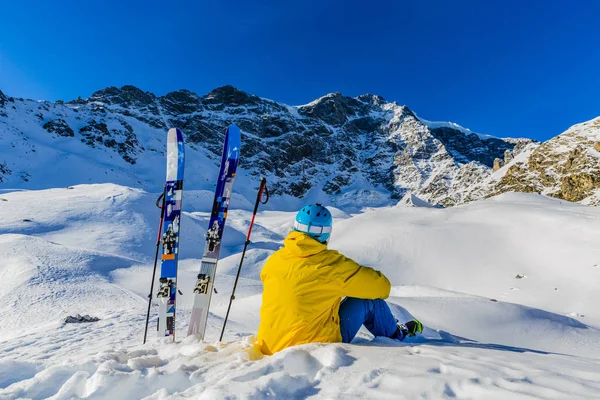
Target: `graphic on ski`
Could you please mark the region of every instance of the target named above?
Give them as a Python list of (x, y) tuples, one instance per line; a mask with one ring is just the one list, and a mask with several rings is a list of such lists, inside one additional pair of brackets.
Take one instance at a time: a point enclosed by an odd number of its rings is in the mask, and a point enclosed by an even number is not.
[(205, 333), (209, 309), (221, 244), (226, 217), (240, 153), (241, 134), (239, 128), (235, 125), (231, 125), (226, 129), (224, 146), (211, 215), (206, 235), (206, 242), (200, 269), (194, 291), (194, 302), (188, 331), (188, 335), (197, 334), (202, 340)]
[(171, 336), (175, 339), (175, 319), (177, 284), (177, 267), (179, 247), (179, 237), (182, 201), (184, 165), (184, 146), (182, 132), (174, 128), (169, 130), (167, 141), (167, 169), (164, 206), (164, 220), (161, 240), (162, 244), (161, 267), (157, 298), (159, 302), (158, 337)]

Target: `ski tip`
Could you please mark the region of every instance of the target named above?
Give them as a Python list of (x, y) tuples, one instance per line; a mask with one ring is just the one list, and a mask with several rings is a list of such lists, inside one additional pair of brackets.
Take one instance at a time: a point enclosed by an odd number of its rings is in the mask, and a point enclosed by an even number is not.
[[(241, 132), (238, 126), (234, 124), (232, 124), (227, 127), (225, 136), (226, 138), (225, 142), (227, 148), (231, 148), (236, 149), (239, 155), (239, 151), (241, 142)], [(233, 157), (236, 158), (238, 157)]]
[(232, 124), (228, 126), (227, 131), (230, 137), (239, 137), (242, 135), (238, 126), (234, 124)]
[(168, 142), (183, 142), (183, 135), (181, 131), (177, 128), (170, 128), (168, 132)]

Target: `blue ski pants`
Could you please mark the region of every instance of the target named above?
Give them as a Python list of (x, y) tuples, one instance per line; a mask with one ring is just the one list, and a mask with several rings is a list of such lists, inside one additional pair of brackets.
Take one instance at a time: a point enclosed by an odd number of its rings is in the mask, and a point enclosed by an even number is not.
[(350, 343), (363, 324), (374, 336), (394, 337), (397, 330), (397, 322), (386, 302), (380, 299), (371, 300), (348, 297), (342, 301), (339, 311), (341, 336), (344, 343)]

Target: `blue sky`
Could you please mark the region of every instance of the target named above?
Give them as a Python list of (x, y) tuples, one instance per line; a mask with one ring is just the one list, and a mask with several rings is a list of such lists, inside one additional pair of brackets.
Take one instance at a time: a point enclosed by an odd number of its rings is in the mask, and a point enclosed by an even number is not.
[(12, 96), (51, 100), (84, 97), (105, 86), (131, 84), (160, 95), (185, 87), (202, 95), (219, 85), (232, 84), (245, 91), (292, 105), (303, 104), (334, 90), (350, 96), (373, 92), (408, 106), (425, 119), (453, 121), (479, 132), (502, 136), (525, 136), (544, 141), (572, 125), (600, 115), (600, 22), (600, 1), (506, 0), (442, 0), (348, 1), (305, 0), (300, 2), (219, 0), (197, 1), (34, 1), (3, 1), (0, 5), (0, 90)]

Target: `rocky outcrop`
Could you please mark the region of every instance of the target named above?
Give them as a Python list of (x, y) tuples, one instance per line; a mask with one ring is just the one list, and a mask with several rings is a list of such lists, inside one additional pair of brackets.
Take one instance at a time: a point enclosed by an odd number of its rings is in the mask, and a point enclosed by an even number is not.
[(493, 138), (481, 139), (477, 134), (464, 134), (458, 130), (447, 127), (441, 127), (432, 129), (433, 133), (458, 160), (464, 162), (477, 161), (489, 167), (493, 167), (494, 159), (501, 153), (503, 157), (505, 151), (509, 151), (514, 148), (514, 144), (505, 141), (500, 139)]
[(68, 316), (64, 319), (64, 323), (87, 323), (96, 322), (100, 320), (98, 317), (91, 316), (86, 314), (87, 315), (83, 315), (77, 314), (74, 316)]
[(222, 110), (228, 107), (251, 107), (260, 105), (261, 99), (254, 95), (250, 95), (230, 85), (225, 85), (227, 86), (220, 87), (210, 92), (202, 98), (202, 104), (208, 108), (214, 110)]
[(359, 100), (342, 96), (340, 92), (336, 92), (323, 97), (305, 106), (299, 107), (298, 111), (301, 115), (318, 119), (332, 126), (341, 126), (346, 123), (351, 116), (357, 116), (365, 113), (367, 106)]
[(507, 149), (504, 153), (504, 158), (501, 166), (505, 165), (511, 162), (514, 157), (514, 153), (511, 151)]
[(5, 162), (0, 162), (0, 183), (3, 183), (8, 175), (10, 175), (12, 172), (7, 166)]
[(169, 93), (159, 99), (160, 104), (165, 112), (172, 115), (189, 114), (198, 110), (201, 106), (201, 100), (199, 96), (194, 93), (187, 90), (180, 90), (178, 91)]
[(522, 160), (510, 159), (507, 164), (505, 174), (490, 187), (486, 196), (498, 194), (508, 191), (527, 192), (539, 193), (570, 201), (580, 201), (594, 194), (600, 187), (600, 154), (597, 144), (600, 140), (600, 117), (574, 126), (562, 134), (542, 144), (532, 144), (529, 148), (529, 155)]
[(55, 133), (60, 136), (67, 137), (73, 137), (74, 133), (73, 129), (69, 126), (65, 120), (61, 119), (57, 119), (55, 120), (51, 120), (45, 123), (43, 126), (44, 129), (51, 133)]
[(132, 85), (126, 85), (120, 88), (112, 86), (95, 92), (88, 98), (89, 102), (100, 102), (109, 105), (118, 105), (125, 108), (133, 107), (142, 109), (154, 104), (156, 97), (155, 95), (149, 92), (145, 92)]
[(81, 140), (91, 147), (103, 146), (107, 148), (116, 150), (123, 158), (127, 162), (134, 165), (136, 161), (135, 155), (143, 150), (138, 141), (132, 127), (124, 121), (119, 121), (121, 127), (109, 129), (106, 123), (90, 119), (84, 127), (80, 128), (79, 132), (82, 137)]
[(502, 160), (498, 158), (495, 158), (494, 161), (492, 170), (495, 172), (497, 171), (505, 165), (505, 162)]

